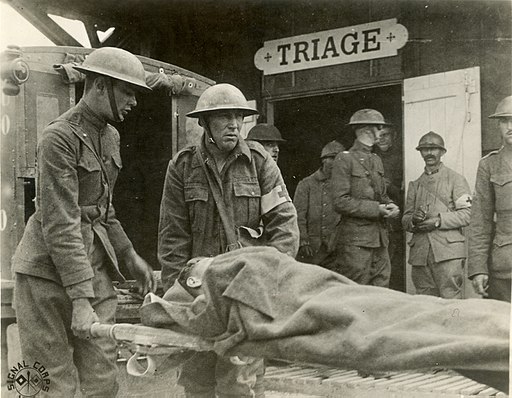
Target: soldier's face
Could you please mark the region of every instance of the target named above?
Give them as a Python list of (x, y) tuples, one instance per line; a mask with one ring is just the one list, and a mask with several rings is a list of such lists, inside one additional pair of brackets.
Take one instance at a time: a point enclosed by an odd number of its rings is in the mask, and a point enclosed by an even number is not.
[(322, 158), (322, 170), (326, 176), (326, 177), (330, 178), (332, 174), (332, 170), (335, 157), (333, 156), (329, 156)]
[(137, 104), (136, 96), (136, 92), (132, 85), (122, 81), (114, 80), (113, 88), (117, 107), (116, 111), (118, 115), (120, 121), (123, 121), (126, 116)]
[(385, 129), (381, 130), (379, 139), (377, 143), (379, 149), (385, 152), (386, 151), (392, 146), (392, 138), (393, 140), (392, 131), (388, 128), (383, 128)]
[(276, 163), (277, 163), (279, 154), (279, 146), (278, 142), (274, 141), (262, 141), (261, 143), (265, 150), (269, 153)]
[(501, 117), (503, 118), (499, 118), (499, 129), (502, 136), (503, 142), (503, 144), (509, 147), (512, 147), (512, 117)]
[(434, 167), (438, 165), (441, 161), (441, 157), (443, 156), (445, 151), (443, 149), (439, 148), (422, 148), (420, 151), (422, 157), (423, 157), (426, 166)]
[(234, 149), (240, 139), (240, 133), (243, 121), (243, 113), (239, 111), (229, 110), (224, 111), (217, 111), (208, 116), (207, 122), (212, 136), (218, 148), (223, 152), (229, 152)]

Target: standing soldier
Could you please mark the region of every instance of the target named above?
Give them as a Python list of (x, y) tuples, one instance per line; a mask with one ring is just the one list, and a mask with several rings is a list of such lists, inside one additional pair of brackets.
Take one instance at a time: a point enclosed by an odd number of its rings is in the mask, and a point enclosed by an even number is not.
[(388, 251), (388, 235), (386, 219), (396, 217), (400, 214), (398, 206), (391, 201), (386, 192), (382, 162), (378, 156), (372, 152), (373, 145), (378, 141), (381, 130), (387, 124), (380, 112), (372, 109), (362, 109), (352, 115), (349, 124), (355, 131), (356, 139), (350, 150), (338, 154), (333, 164), (333, 201), (335, 210), (342, 216), (337, 231), (334, 263), (330, 264), (329, 268), (361, 284), (388, 287), (390, 275), (390, 263)]
[[(266, 243), (293, 257), (297, 254), (299, 239), (296, 211), (290, 199), (278, 167), (261, 145), (241, 139), (240, 132), (244, 117), (258, 112), (250, 108), (242, 92), (230, 84), (217, 84), (207, 89), (200, 97), (195, 110), (186, 116), (197, 118), (204, 131), (200, 144), (183, 150), (170, 161), (166, 176), (160, 213), (158, 254), (162, 267), (162, 278), (165, 288), (169, 288), (190, 259), (200, 256), (214, 256), (229, 250), (233, 236), (242, 228), (258, 229), (261, 222)], [(263, 374), (263, 361), (259, 360), (249, 365), (234, 365), (226, 358), (216, 356), (213, 352), (197, 354), (183, 365), (178, 383), (184, 386), (187, 397), (241, 397), (264, 397)]]
[(315, 264), (320, 264), (327, 255), (329, 251), (330, 241), (340, 218), (338, 213), (334, 211), (332, 200), (332, 187), (331, 183), (332, 169), (334, 159), (338, 153), (344, 150), (343, 145), (336, 141), (332, 141), (325, 145), (321, 152), (321, 156), (322, 166), (311, 175), (300, 181), (297, 187), (294, 198), (294, 204), (297, 210), (299, 228), (300, 232), (300, 245), (298, 257), (299, 261), (309, 262)]
[[(391, 200), (401, 208), (403, 207), (403, 171), (401, 147), (396, 143), (396, 130), (391, 126), (385, 126), (382, 131), (374, 151), (381, 158), (384, 169), (384, 175), (386, 183), (386, 191)], [(405, 291), (405, 280), (403, 236), (404, 234), (400, 219), (397, 218), (393, 219), (388, 219), (389, 237), (389, 245), (388, 250), (391, 263), (391, 267), (390, 288), (401, 291)]]
[(77, 391), (77, 379), (83, 396), (114, 397), (118, 392), (115, 342), (109, 339), (90, 339), (90, 327), (94, 322), (113, 323), (118, 299), (112, 286), (111, 277), (122, 280), (117, 261), (124, 262), (131, 274), (143, 283), (143, 293), (154, 290), (155, 284), (150, 267), (136, 252), (116, 217), (111, 202), (114, 185), (121, 167), (119, 133), (108, 121), (121, 122), (136, 104), (136, 90), (147, 90), (143, 65), (134, 55), (121, 49), (105, 47), (92, 52), (81, 66), (74, 67), (86, 75), (84, 93), (80, 102), (46, 127), (38, 146), (38, 189), (36, 211), (27, 223), (24, 234), (13, 258), (15, 277), (15, 302), (23, 359), (30, 363), (39, 362), (50, 373), (51, 383), (48, 395), (54, 397), (73, 397)]
[(405, 230), (413, 233), (409, 246), (409, 262), (412, 266), (412, 279), (418, 294), (430, 295), (453, 299), (463, 297), (464, 263), (466, 256), (465, 238), (461, 229), (469, 224), (471, 209), (471, 199), (469, 185), (464, 177), (447, 167), (441, 162), (441, 158), (446, 152), (443, 137), (431, 131), (421, 137), (417, 148), (425, 162), (425, 170), (418, 179), (409, 183), (405, 208), (402, 223)]
[(277, 164), (279, 154), (279, 145), (287, 141), (282, 138), (280, 131), (274, 126), (266, 123), (262, 123), (252, 127), (248, 134), (247, 140), (255, 141), (260, 143), (264, 148), (271, 156)]
[(502, 147), (497, 151), (492, 152), (480, 160), (477, 173), (475, 194), (469, 231), (469, 248), (468, 271), (475, 291), (482, 296), (510, 302), (511, 298), (512, 248), (512, 96), (508, 96), (499, 103), (494, 114), (488, 117), (498, 119), (498, 126), (502, 140)]

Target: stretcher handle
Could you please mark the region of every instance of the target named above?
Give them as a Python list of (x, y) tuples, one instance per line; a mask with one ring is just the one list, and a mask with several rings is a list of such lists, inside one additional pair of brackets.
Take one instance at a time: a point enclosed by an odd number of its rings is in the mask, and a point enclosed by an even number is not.
[(101, 324), (98, 322), (96, 322), (92, 324), (90, 329), (90, 333), (92, 337), (109, 337), (107, 338), (115, 339), (114, 334), (113, 336), (113, 331), (116, 325), (105, 324)]

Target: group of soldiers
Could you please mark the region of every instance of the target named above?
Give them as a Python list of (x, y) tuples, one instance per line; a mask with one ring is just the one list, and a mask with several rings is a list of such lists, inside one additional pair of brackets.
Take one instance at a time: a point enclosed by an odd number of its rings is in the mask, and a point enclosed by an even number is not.
[[(79, 103), (47, 126), (38, 145), (38, 177), (37, 210), (28, 222), (13, 259), (15, 278), (15, 302), (23, 359), (43, 364), (52, 377), (50, 396), (73, 397), (79, 388), (83, 396), (114, 397), (118, 390), (115, 343), (107, 339), (91, 338), (90, 327), (94, 322), (113, 323), (117, 301), (111, 280), (123, 280), (118, 263), (124, 263), (132, 276), (140, 282), (142, 295), (157, 288), (151, 268), (137, 253), (117, 220), (111, 199), (116, 178), (121, 168), (119, 133), (108, 122), (121, 122), (137, 103), (136, 93), (150, 90), (145, 81), (144, 68), (136, 56), (117, 48), (102, 48), (93, 51), (80, 66), (74, 67), (86, 76), (84, 94)], [(276, 140), (269, 140), (264, 146), (253, 140), (244, 140), (240, 134), (244, 117), (256, 114), (240, 90), (230, 84), (217, 84), (204, 91), (189, 117), (196, 118), (203, 131), (200, 143), (181, 151), (169, 162), (162, 195), (158, 239), (158, 256), (164, 289), (169, 288), (194, 258), (215, 256), (248, 245), (268, 245), (292, 257), (299, 256), (336, 271), (360, 283), (387, 287), (390, 276), (388, 233), (392, 220), (399, 219), (399, 206), (388, 194), (386, 175), (381, 158), (371, 151), (388, 125), (378, 111), (367, 109), (356, 112), (350, 120), (357, 140), (347, 152), (338, 142), (330, 142), (321, 153), (323, 167), (299, 185), (293, 205), (277, 163)], [(471, 193), (463, 177), (443, 166), (439, 159), (446, 150), (441, 137), (430, 132), (421, 139), (417, 148), (425, 160), (425, 173), (410, 185), (402, 225), (414, 234), (410, 252), (414, 268), (422, 268), (415, 281), (422, 292), (445, 291), (437, 283), (437, 267), (462, 270), (464, 238), (460, 228), (470, 223)], [(473, 264), (475, 285), (486, 289), (492, 298), (502, 280), (510, 282), (512, 191), (512, 115), (509, 98), (504, 111), (496, 113), (505, 147), (481, 160), (471, 215), (482, 229), (469, 235), (480, 256)], [(187, 397), (226, 397), (263, 396), (264, 361), (253, 363), (250, 370), (210, 352), (196, 354), (182, 366), (179, 378)], [(275, 126), (256, 125), (253, 133), (275, 131)], [(242, 379), (255, 376), (254, 388), (250, 390)], [(453, 254), (446, 255), (442, 245), (453, 245)], [(319, 224), (309, 223), (308, 216), (323, 220)]]

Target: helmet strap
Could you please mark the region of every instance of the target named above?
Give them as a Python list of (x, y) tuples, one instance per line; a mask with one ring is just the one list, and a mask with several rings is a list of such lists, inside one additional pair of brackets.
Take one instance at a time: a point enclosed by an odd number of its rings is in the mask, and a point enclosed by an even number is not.
[(200, 118), (201, 124), (206, 133), (208, 143), (215, 144), (216, 146), (216, 143), (211, 133), (208, 122), (207, 122), (206, 118), (205, 118), (201, 116)]
[(105, 79), (109, 101), (113, 117), (114, 122), (120, 122), (122, 121), (119, 116), (117, 108), (117, 104), (114, 92), (113, 85), (113, 79), (105, 76)]

